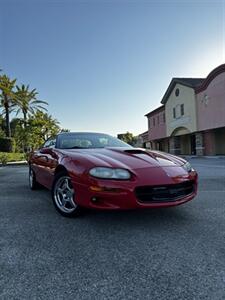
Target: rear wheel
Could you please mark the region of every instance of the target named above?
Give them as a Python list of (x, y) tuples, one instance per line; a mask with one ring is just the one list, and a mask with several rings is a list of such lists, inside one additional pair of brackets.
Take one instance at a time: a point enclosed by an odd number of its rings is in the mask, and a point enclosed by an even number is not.
[(75, 192), (72, 184), (71, 179), (69, 176), (66, 172), (62, 172), (58, 174), (57, 174), (54, 181), (52, 189), (52, 199), (55, 207), (60, 214), (66, 217), (72, 217), (80, 215), (81, 210), (80, 206), (77, 205), (75, 201), (76, 197), (76, 193)]
[(31, 190), (34, 190), (39, 188), (40, 186), (38, 182), (36, 181), (36, 177), (35, 173), (30, 166), (29, 171), (29, 185)]

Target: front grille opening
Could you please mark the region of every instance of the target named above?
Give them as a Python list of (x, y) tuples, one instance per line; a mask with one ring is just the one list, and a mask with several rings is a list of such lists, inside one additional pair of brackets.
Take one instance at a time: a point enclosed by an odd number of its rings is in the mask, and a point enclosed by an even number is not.
[(135, 191), (136, 196), (140, 202), (149, 203), (156, 203), (171, 202), (176, 201), (186, 196), (191, 195), (194, 191), (194, 181), (186, 181), (186, 182), (175, 184), (168, 185), (152, 186), (141, 186), (136, 188)]

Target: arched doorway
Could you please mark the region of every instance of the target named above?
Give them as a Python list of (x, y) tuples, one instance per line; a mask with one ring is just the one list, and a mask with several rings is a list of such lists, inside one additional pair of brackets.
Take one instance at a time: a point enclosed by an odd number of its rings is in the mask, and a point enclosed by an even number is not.
[(195, 135), (191, 134), (190, 130), (185, 127), (178, 127), (173, 131), (171, 135), (172, 145), (171, 150), (174, 149), (174, 151), (172, 151), (176, 154), (185, 155), (194, 155), (196, 154)]

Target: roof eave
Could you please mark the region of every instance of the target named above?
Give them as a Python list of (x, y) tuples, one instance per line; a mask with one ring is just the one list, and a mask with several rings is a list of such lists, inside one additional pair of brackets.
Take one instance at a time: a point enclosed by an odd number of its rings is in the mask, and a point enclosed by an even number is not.
[(162, 105), (157, 108), (153, 110), (146, 114), (144, 115), (147, 117), (154, 113), (158, 111), (160, 111), (164, 109), (165, 109), (164, 105)]
[(185, 83), (179, 80), (180, 79), (173, 78), (170, 83), (161, 101), (162, 104), (165, 105), (168, 99), (168, 98), (170, 95), (176, 84), (181, 84), (181, 85), (189, 87), (194, 89), (194, 88), (191, 84)]

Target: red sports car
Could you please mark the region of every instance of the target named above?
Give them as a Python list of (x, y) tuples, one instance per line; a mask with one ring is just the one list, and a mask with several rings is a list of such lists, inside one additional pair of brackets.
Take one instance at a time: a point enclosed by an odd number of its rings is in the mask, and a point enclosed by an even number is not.
[(82, 207), (98, 209), (130, 209), (174, 206), (182, 204), (190, 200), (196, 195), (197, 189), (197, 173), (188, 162), (181, 158), (165, 153), (138, 148), (134, 148), (118, 139), (106, 134), (94, 133), (62, 133), (48, 140), (41, 149), (32, 153), (29, 160), (29, 181), (31, 189), (35, 189), (40, 185), (44, 186), (52, 191), (52, 196), (53, 202), (57, 210), (64, 216), (73, 216), (78, 215)]

